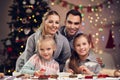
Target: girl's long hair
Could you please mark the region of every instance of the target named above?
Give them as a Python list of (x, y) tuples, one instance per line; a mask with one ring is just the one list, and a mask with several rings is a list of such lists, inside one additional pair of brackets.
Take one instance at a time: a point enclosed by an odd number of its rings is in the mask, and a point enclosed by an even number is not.
[[(79, 67), (80, 62), (80, 58), (78, 54), (74, 49), (73, 51), (70, 58), (69, 67), (71, 69), (74, 71), (74, 74), (79, 74), (80, 73), (78, 69)], [(90, 45), (92, 42), (92, 40), (90, 36), (86, 34), (80, 33), (78, 34), (74, 37), (73, 44), (74, 48), (75, 47), (75, 43), (76, 39), (77, 39), (82, 36), (86, 37), (87, 40)]]
[(74, 72), (74, 74), (79, 74), (80, 73), (78, 69), (80, 60), (79, 57), (79, 55), (75, 52), (77, 51), (73, 51), (71, 57), (70, 56), (69, 68), (73, 70)]

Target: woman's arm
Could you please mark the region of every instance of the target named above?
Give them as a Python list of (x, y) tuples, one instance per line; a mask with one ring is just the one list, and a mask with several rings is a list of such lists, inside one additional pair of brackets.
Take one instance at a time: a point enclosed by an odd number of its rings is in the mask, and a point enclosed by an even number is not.
[(60, 62), (61, 60), (60, 65), (60, 71), (63, 71), (63, 69), (65, 65), (66, 60), (69, 58), (70, 58), (71, 54), (71, 52), (68, 40), (65, 38), (64, 37), (63, 42), (62, 53), (60, 55), (60, 59), (61, 57)]
[(27, 41), (25, 51), (24, 50), (25, 58), (25, 62), (27, 62), (31, 56), (35, 53), (36, 46), (35, 39), (35, 34), (34, 34), (30, 36)]
[(33, 33), (27, 40), (26, 47), (24, 51), (18, 58), (16, 62), (16, 71), (19, 72), (25, 63), (26, 61), (27, 63), (27, 61), (34, 53), (36, 45), (35, 42), (35, 38), (34, 40), (35, 35)]

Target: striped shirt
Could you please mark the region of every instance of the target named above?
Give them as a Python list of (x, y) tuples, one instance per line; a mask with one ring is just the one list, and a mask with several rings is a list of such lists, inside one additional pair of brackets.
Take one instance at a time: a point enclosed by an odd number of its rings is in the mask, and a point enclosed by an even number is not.
[(57, 74), (59, 71), (59, 64), (53, 59), (49, 60), (51, 61), (46, 61), (42, 59), (41, 60), (38, 54), (34, 54), (26, 63), (23, 67), (20, 72), (24, 74), (28, 74), (33, 75), (35, 71), (39, 70), (44, 69), (46, 70), (45, 75)]

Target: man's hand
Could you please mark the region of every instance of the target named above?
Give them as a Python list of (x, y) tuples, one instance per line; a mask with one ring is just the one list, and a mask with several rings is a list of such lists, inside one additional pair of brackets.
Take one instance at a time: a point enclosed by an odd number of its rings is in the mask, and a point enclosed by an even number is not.
[(105, 66), (105, 64), (103, 64), (102, 58), (98, 57), (96, 59), (98, 63), (99, 63), (102, 68), (106, 67)]

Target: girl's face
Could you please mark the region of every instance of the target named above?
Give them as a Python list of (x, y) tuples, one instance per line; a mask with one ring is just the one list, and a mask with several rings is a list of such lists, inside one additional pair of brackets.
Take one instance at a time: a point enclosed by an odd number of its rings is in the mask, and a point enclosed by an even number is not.
[(58, 31), (60, 26), (59, 25), (60, 20), (59, 16), (54, 14), (55, 15), (49, 15), (47, 19), (46, 19), (44, 23), (45, 27), (44, 25), (45, 29), (44, 27), (45, 31), (45, 34), (49, 34), (53, 35)]
[(52, 43), (52, 42), (48, 40), (46, 41), (42, 41), (40, 45), (39, 46), (39, 53), (42, 58), (46, 60), (50, 60), (52, 58), (53, 54), (54, 50), (55, 52), (55, 47)]
[(91, 47), (91, 46), (88, 42), (87, 38), (83, 36), (81, 36), (77, 38), (74, 45), (75, 50), (78, 54), (78, 55), (82, 57), (82, 56), (86, 56), (88, 53)]

